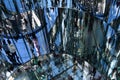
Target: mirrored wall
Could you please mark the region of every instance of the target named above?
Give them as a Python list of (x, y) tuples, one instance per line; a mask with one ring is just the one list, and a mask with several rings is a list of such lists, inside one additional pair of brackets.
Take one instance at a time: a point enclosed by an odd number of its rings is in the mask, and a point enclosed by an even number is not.
[[(53, 53), (58, 54), (65, 53), (73, 56), (82, 64), (83, 61), (86, 61), (96, 68), (102, 73), (104, 74), (106, 78), (110, 76), (112, 72), (111, 66), (113, 65), (117, 65), (118, 63), (118, 66), (114, 66), (113, 68), (118, 69), (119, 56), (120, 51), (119, 50), (119, 13), (119, 7), (115, 5), (115, 15), (113, 14), (113, 10), (114, 6), (117, 2), (113, 0), (111, 5), (110, 7), (110, 1), (106, 0), (100, 1), (96, 1), (92, 0), (85, 2), (87, 0), (76, 1), (79, 3), (72, 2), (68, 0), (67, 5), (66, 2), (67, 0), (56, 2), (48, 0), (49, 5), (48, 3), (47, 5), (45, 0), (38, 1), (36, 3), (34, 0), (32, 1), (20, 2), (23, 0), (18, 0), (18, 2), (14, 0), (10, 0), (12, 1), (9, 5), (9, 9), (6, 5), (2, 5), (1, 9), (1, 13), (0, 20), (1, 18), (0, 27), (0, 35), (1, 51), (0, 49), (1, 55), (1, 60), (6, 62), (5, 66), (13, 64), (15, 65), (19, 65), (24, 64), (33, 58), (40, 56), (45, 56), (43, 55)], [(8, 50), (4, 47), (6, 46), (12, 46), (12, 49), (16, 52), (14, 52), (11, 49), (8, 53)], [(15, 59), (10, 57), (9, 53), (10, 53), (15, 53), (16, 57)], [(97, 18), (100, 16), (95, 16), (96, 14), (99, 15), (108, 15), (101, 18)], [(17, 3), (21, 3), (21, 7), (19, 10), (16, 4), (19, 4)], [(15, 6), (10, 8), (10, 7), (13, 3)], [(109, 5), (107, 11), (106, 9), (106, 5)], [(41, 1), (42, 1), (43, 4), (41, 6)], [(111, 18), (112, 14), (114, 18)], [(1, 2), (2, 4), (6, 2)], [(51, 7), (53, 5), (56, 7)], [(103, 3), (103, 6), (100, 5)], [(58, 7), (55, 6), (57, 5)], [(9, 10), (7, 11), (4, 10)], [(13, 62), (15, 61), (16, 63)]]

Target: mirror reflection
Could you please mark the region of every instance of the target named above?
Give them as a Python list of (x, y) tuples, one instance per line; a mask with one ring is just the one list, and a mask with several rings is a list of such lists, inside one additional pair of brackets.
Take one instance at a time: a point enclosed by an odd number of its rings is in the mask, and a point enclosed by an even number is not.
[[(50, 80), (51, 79), (55, 80), (59, 79), (59, 80), (63, 79), (68, 80), (72, 79), (75, 80), (85, 80), (86, 78), (90, 79), (97, 79), (99, 78), (103, 79), (107, 79), (111, 78), (115, 75), (119, 75), (119, 52), (120, 54), (119, 48), (120, 44), (119, 33), (119, 19), (119, 9), (117, 6), (116, 13), (116, 18), (111, 18), (112, 13), (112, 9), (107, 8), (109, 9), (106, 13), (106, 5), (109, 5), (109, 2), (106, 3), (106, 0), (100, 1), (96, 1), (92, 0), (84, 2), (86, 0), (76, 1), (79, 3), (68, 1), (67, 5), (65, 2), (67, 0), (53, 1), (48, 0), (48, 4), (42, 4), (41, 6), (41, 1), (28, 1), (20, 0), (24, 2), (22, 2), (22, 9), (18, 9), (18, 5), (14, 5), (13, 11), (7, 11), (5, 2), (3, 1), (0, 2), (5, 4), (5, 5), (0, 5), (1, 16), (0, 17), (1, 21), (0, 22), (0, 61), (1, 71), (0, 75), (2, 75), (1, 79), (16, 80), (22, 77), (23, 75), (23, 79), (30, 80), (33, 78), (36, 80), (42, 79), (46, 79)], [(104, 19), (99, 18), (99, 17), (95, 15), (107, 15), (107, 18), (103, 17)], [(12, 4), (17, 4), (17, 1), (13, 0)], [(83, 72), (87, 72), (88, 76), (86, 77)], [(96, 74), (99, 73), (99, 76), (97, 77), (92, 74)], [(57, 5), (59, 7), (50, 7)], [(43, 3), (47, 3), (44, 0)], [(67, 8), (61, 8), (65, 6)], [(110, 5), (115, 5), (114, 3)], [(89, 71), (84, 71), (86, 69)], [(102, 76), (102, 74), (105, 75), (106, 76)], [(103, 6), (101, 5), (103, 2)], [(75, 74), (74, 76), (71, 74)]]

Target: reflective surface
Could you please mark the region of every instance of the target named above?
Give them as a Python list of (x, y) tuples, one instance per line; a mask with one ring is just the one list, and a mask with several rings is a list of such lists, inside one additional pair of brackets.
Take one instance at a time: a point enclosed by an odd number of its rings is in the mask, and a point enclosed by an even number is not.
[[(89, 63), (104, 75), (106, 79), (112, 78), (113, 74), (117, 74), (119, 75), (119, 55), (120, 51), (119, 46), (120, 42), (119, 33), (119, 15), (120, 17), (119, 6), (117, 5), (117, 1), (113, 0), (106, 13), (105, 8), (100, 8), (101, 10), (96, 11), (95, 9), (96, 7), (100, 7), (97, 1), (95, 2), (91, 0), (86, 2), (83, 0), (79, 1), (78, 6), (74, 7), (73, 6), (73, 2), (72, 2), (68, 0), (66, 4), (61, 5), (62, 4), (61, 2), (59, 7), (65, 6), (67, 8), (50, 7), (54, 4), (49, 0), (48, 4), (44, 4), (46, 1), (44, 0), (43, 3), (43, 5), (39, 6), (41, 4), (38, 2), (33, 2), (37, 5), (35, 8), (35, 5), (30, 5), (26, 0), (26, 3), (22, 3), (26, 6), (22, 8), (22, 13), (20, 9), (13, 15), (13, 13), (9, 13), (5, 11), (3, 11), (7, 18), (1, 14), (0, 30), (0, 42), (2, 46), (0, 46), (1, 65), (2, 67), (6, 66), (5, 70), (8, 71), (10, 65), (13, 65), (15, 69), (16, 67), (21, 64), (14, 64), (15, 59), (11, 60), (10, 59), (6, 52), (6, 49), (3, 47), (5, 45), (3, 41), (5, 40), (6, 44), (9, 45), (8, 42), (8, 38), (14, 46), (16, 54), (21, 63), (23, 64), (35, 57), (42, 56), (46, 54), (53, 53), (59, 54), (64, 53), (71, 55), (71, 56), (76, 58), (81, 65), (83, 61), (87, 61)], [(60, 74), (62, 75), (54, 78), (63, 78), (66, 72), (62, 74)], [(103, 16), (101, 17), (95, 14), (104, 14), (108, 16)], [(103, 0), (103, 4), (107, 1)], [(37, 74), (29, 74), (34, 76)], [(60, 3), (56, 2), (54, 6), (58, 3), (59, 4)], [(84, 7), (84, 8), (83, 10), (80, 6)], [(74, 9), (69, 9), (73, 7)], [(117, 14), (112, 14), (115, 12)], [(15, 0), (14, 0), (14, 4), (15, 4)], [(25, 10), (24, 12), (23, 10), (24, 8)], [(44, 62), (42, 63), (46, 63), (48, 62)], [(29, 73), (25, 73), (25, 75), (27, 74)], [(102, 7), (105, 7), (105, 3), (104, 6)], [(95, 4), (95, 6), (92, 5)], [(25, 4), (27, 3), (28, 5)], [(39, 3), (38, 5), (36, 4)], [(84, 10), (85, 9), (86, 13)], [(70, 75), (65, 75), (68, 76)]]
[[(44, 26), (40, 32), (35, 32), (35, 34), (37, 38), (37, 43), (40, 47), (40, 51), (39, 49), (38, 52), (40, 52), (41, 55), (47, 54), (53, 52), (54, 52), (57, 54), (63, 53), (64, 52), (71, 55), (75, 57), (82, 63), (81, 61), (87, 61), (96, 67), (100, 66), (102, 67), (101, 62), (100, 64), (101, 59), (103, 59), (101, 54), (96, 52), (98, 47), (101, 46), (102, 46), (104, 37), (103, 38), (104, 33), (102, 27), (101, 21), (92, 15), (90, 15), (84, 12), (82, 12), (72, 9), (57, 8), (51, 8), (50, 11), (51, 11), (54, 9), (54, 11), (56, 10), (55, 14), (57, 14), (56, 16), (52, 14), (50, 15), (52, 16), (47, 16), (47, 14), (45, 14), (46, 16), (45, 22), (47, 23), (45, 28)], [(30, 34), (28, 33), (26, 36), (24, 33), (20, 33), (23, 34), (19, 36), (22, 36), (17, 38), (19, 39), (13, 38), (15, 39), (10, 39), (15, 46), (18, 51), (17, 52), (21, 58), (18, 59), (20, 59), (22, 63), (24, 63), (32, 58), (32, 57), (37, 56), (38, 56), (36, 44), (34, 44), (34, 37)], [(31, 50), (30, 41), (27, 39), (29, 39), (33, 40), (34, 47), (33, 51)], [(53, 22), (48, 18), (52, 18), (54, 22)], [(29, 27), (27, 30), (29, 31)], [(99, 25), (99, 26), (96, 25), (100, 24)], [(12, 36), (8, 37), (11, 38), (11, 37)], [(45, 11), (47, 10), (46, 8)], [(36, 29), (37, 31), (37, 26)], [(11, 34), (13, 37), (12, 33)], [(47, 28), (47, 32), (46, 30)], [(98, 36), (99, 34), (99, 38)], [(22, 47), (21, 45), (22, 43)], [(94, 57), (94, 61), (93, 59)], [(39, 27), (38, 28), (39, 30)]]
[(6, 1), (1, 1), (2, 10), (7, 14), (12, 15), (19, 13), (24, 12), (27, 10), (42, 8), (58, 7), (70, 8), (74, 8), (78, 9), (82, 8), (82, 9), (87, 11), (91, 13), (95, 13), (96, 15), (96, 13), (102, 15), (100, 14), (105, 14), (107, 10), (108, 11), (109, 11), (110, 3), (113, 1), (111, 0), (88, 0), (90, 1), (86, 0), (70, 0), (72, 1), (66, 0), (58, 0), (60, 1), (52, 0), (45, 0), (47, 1), (41, 0), (36, 1), (38, 0), (17, 0), (19, 1), (11, 0), (4, 0)]
[[(22, 79), (31, 80), (33, 78), (35, 79), (33, 80), (42, 79), (44, 77), (45, 80), (47, 79), (51, 79), (57, 77), (57, 75), (61, 74), (62, 72), (68, 68), (72, 68), (74, 66), (72, 57), (65, 54), (61, 55), (62, 56), (58, 55), (58, 56), (56, 55), (55, 57), (55, 54), (51, 54), (47, 55), (43, 56), (45, 57), (34, 58), (30, 61), (19, 67), (19, 69), (15, 70), (11, 77), (14, 76), (12, 77), (16, 80)], [(60, 61), (61, 63), (61, 59), (63, 64), (59, 64)]]
[[(45, 55), (44, 57), (34, 58), (30, 61), (28, 62), (23, 65), (21, 65), (18, 69), (14, 70), (14, 74), (13, 72), (10, 76), (6, 76), (8, 77), (8, 80), (19, 80), (23, 79), (28, 80), (65, 80), (63, 79), (68, 80), (72, 79), (75, 80), (89, 80), (94, 78), (92, 73), (89, 72), (92, 71), (93, 67), (88, 64), (87, 62), (83, 62), (83, 65), (85, 66), (80, 65), (79, 62), (78, 62), (71, 56), (67, 54), (63, 54), (57, 55), (54, 53), (53, 54)], [(101, 75), (99, 72), (98, 73)], [(61, 62), (63, 63), (60, 63)]]

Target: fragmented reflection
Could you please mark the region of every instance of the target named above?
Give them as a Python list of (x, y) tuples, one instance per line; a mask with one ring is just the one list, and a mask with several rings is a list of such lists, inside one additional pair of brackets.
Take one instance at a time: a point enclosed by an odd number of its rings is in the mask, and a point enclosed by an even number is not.
[[(21, 74), (25, 69), (25, 73), (23, 75), (29, 76), (25, 78), (28, 79), (34, 77), (41, 79), (40, 78), (59, 79), (66, 79), (65, 77), (65, 76), (69, 77), (67, 79), (78, 78), (78, 80), (82, 79), (85, 80), (83, 75), (76, 75), (80, 72), (83, 74), (84, 69), (82, 73), (79, 69), (78, 63), (82, 65), (83, 63), (81, 62), (86, 62), (90, 63), (93, 67), (92, 70), (90, 66), (90, 68), (93, 74), (88, 76), (92, 79), (93, 78), (95, 77), (93, 75), (95, 71), (96, 73), (96, 69), (102, 73), (105, 77), (106, 80), (107, 76), (112, 78), (115, 73), (115, 77), (118, 69), (119, 69), (119, 63), (118, 65), (119, 59), (119, 52), (120, 54), (119, 47), (119, 33), (117, 32), (119, 27), (119, 16), (115, 16), (117, 17), (113, 20), (113, 23), (107, 24), (112, 20), (108, 19), (108, 23), (98, 18), (100, 16), (94, 16), (97, 14), (101, 14), (108, 15), (104, 18), (108, 17), (109, 18), (108, 14), (109, 12), (109, 5), (107, 11), (105, 8), (106, 0), (104, 0), (101, 2), (96, 1), (92, 0), (88, 1), (84, 0), (79, 1), (79, 3), (75, 3), (75, 9), (69, 9), (69, 8), (73, 8), (73, 4), (74, 2), (68, 0), (67, 5), (65, 1), (60, 1), (60, 3), (55, 1), (52, 2), (49, 0), (48, 4), (44, 4), (46, 1), (44, 0), (44, 1), (42, 6), (40, 2), (35, 2), (34, 1), (35, 5), (33, 5), (33, 2), (27, 1), (26, 3), (22, 3), (25, 7), (21, 9), (25, 9), (27, 11), (21, 13), (21, 11), (17, 10), (17, 4), (15, 7), (16, 11), (8, 13), (8, 11), (4, 11), (4, 7), (7, 10), (4, 5), (0, 10), (1, 14), (0, 19), (1, 20), (0, 25), (0, 35), (3, 37), (0, 37), (0, 50), (1, 70), (3, 66), (4, 68), (2, 73), (0, 74), (4, 76), (2, 78), (6, 77), (5, 72), (4, 74), (5, 71), (7, 75), (10, 75), (11, 69), (13, 72), (13, 66), (15, 70), (19, 65), (24, 64), (26, 64), (20, 67), (22, 68), (17, 69), (17, 73), (14, 72), (10, 78), (18, 78), (20, 77), (15, 75), (20, 72)], [(57, 64), (56, 60), (63, 63), (67, 64), (67, 62), (61, 61), (62, 57), (60, 57), (59, 55), (60, 59), (46, 60), (47, 61), (41, 60), (37, 60), (39, 61), (34, 63), (34, 61), (38, 59), (37, 58), (33, 59), (34, 60), (27, 63), (25, 63), (35, 57), (42, 57), (46, 54), (50, 54), (51, 53), (55, 53), (58, 55), (57, 56), (62, 53), (65, 53), (70, 55), (73, 57), (73, 61), (70, 58), (68, 61), (75, 62), (71, 64), (74, 64), (72, 65), (68, 65), (68, 67), (61, 63), (53, 67), (53, 64)], [(68, 8), (66, 8), (51, 7), (51, 5), (58, 6), (64, 6)], [(68, 72), (72, 70), (71, 69), (75, 70), (75, 74), (69, 74)], [(117, 15), (119, 15), (119, 10), (118, 5), (116, 6), (118, 11)], [(107, 26), (103, 26), (103, 22), (104, 22), (108, 25)], [(84, 73), (88, 75), (89, 70)], [(111, 27), (112, 25), (115, 30), (114, 31)], [(77, 59), (77, 62), (74, 61), (74, 58)], [(61, 66), (66, 66), (61, 69), (60, 65)], [(103, 6), (99, 5), (103, 2)], [(16, 1), (14, 0), (14, 4), (16, 4)], [(99, 74), (99, 79), (101, 76), (101, 74)], [(111, 30), (111, 33), (109, 33), (109, 30)], [(40, 8), (40, 7), (44, 7), (45, 8)], [(98, 10), (95, 8), (99, 8)], [(84, 8), (86, 12), (84, 12)], [(48, 70), (48, 73), (44, 73), (47, 72)], [(30, 77), (32, 74), (33, 76)], [(83, 9), (80, 8), (82, 7)], [(88, 65), (90, 64), (85, 64)], [(63, 69), (64, 71), (61, 70)]]

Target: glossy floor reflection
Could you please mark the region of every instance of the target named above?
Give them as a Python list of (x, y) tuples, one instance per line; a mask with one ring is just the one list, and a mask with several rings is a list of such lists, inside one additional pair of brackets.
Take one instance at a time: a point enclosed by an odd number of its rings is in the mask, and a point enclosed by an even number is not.
[(92, 74), (90, 72), (90, 68), (88, 63), (86, 61), (85, 63), (86, 67), (85, 65), (84, 68), (79, 63), (76, 59), (71, 56), (67, 54), (55, 55), (57, 54), (51, 54), (47, 55), (38, 57), (40, 58), (35, 58), (21, 66), (12, 73), (8, 80), (88, 80), (92, 79)]
[[(15, 79), (16, 80), (34, 80), (32, 79), (37, 80), (37, 79), (40, 80), (38, 79), (42, 80), (43, 77), (45, 78), (44, 80), (51, 80), (51, 79), (60, 80), (66, 78), (68, 77), (66, 76), (73, 76), (74, 78), (78, 78), (78, 80), (79, 80), (81, 76), (80, 77), (80, 73), (82, 76), (81, 70), (78, 65), (78, 62), (76, 68), (78, 70), (74, 71), (73, 70), (76, 64), (73, 61), (73, 60), (72, 56), (71, 56), (64, 54), (63, 55), (58, 57), (59, 56), (53, 56), (53, 54), (50, 54), (50, 55), (42, 57), (41, 57), (37, 59), (39, 63), (39, 61), (40, 59), (41, 63), (40, 61), (41, 67), (37, 65), (38, 63), (36, 62), (33, 61), (35, 60), (31, 60), (31, 63), (29, 62), (24, 65), (20, 66), (19, 69), (20, 70), (18, 70), (11, 75), (16, 76)], [(78, 74), (79, 72), (79, 76), (75, 76), (75, 74)], [(16, 73), (18, 74), (13, 74)], [(31, 64), (32, 62), (32, 66)], [(65, 74), (67, 75), (64, 75)]]

